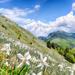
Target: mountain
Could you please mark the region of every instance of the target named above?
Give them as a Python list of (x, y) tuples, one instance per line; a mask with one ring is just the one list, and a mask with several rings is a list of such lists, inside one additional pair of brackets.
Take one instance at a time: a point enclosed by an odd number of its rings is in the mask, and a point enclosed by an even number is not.
[[(45, 42), (50, 41), (58, 44), (62, 46), (64, 46), (66, 45), (67, 46), (71, 48), (71, 47), (75, 47), (75, 33), (70, 33), (63, 31), (56, 31), (54, 32), (53, 32), (47, 35), (49, 36), (45, 37), (41, 37), (43, 36), (38, 37), (39, 39), (45, 41)], [(61, 43), (61, 41), (62, 41), (62, 42)], [(65, 45), (64, 45), (64, 44), (65, 44)]]
[(48, 40), (50, 38), (56, 37), (57, 39), (58, 37), (61, 38), (75, 38), (75, 33), (70, 33), (63, 31), (57, 31), (52, 33), (51, 32), (48, 36)]
[(39, 36), (38, 39), (45, 41), (47, 40), (47, 37)]
[(47, 37), (47, 41), (50, 40), (50, 41), (58, 44), (64, 47), (71, 47), (69, 48), (75, 47), (75, 33), (70, 33), (63, 31), (55, 31), (57, 32), (50, 33)]
[(47, 47), (51, 49), (55, 49), (57, 52), (65, 57), (65, 59), (72, 63), (75, 63), (75, 33), (70, 33), (63, 31), (55, 31), (57, 32), (53, 32), (49, 34), (46, 38), (46, 40), (43, 40), (47, 43)]
[[(30, 71), (28, 75), (62, 75), (66, 74), (64, 75), (69, 75), (71, 73), (75, 71), (74, 66), (74, 64), (72, 64), (65, 60), (63, 56), (61, 56), (58, 52), (53, 49), (50, 49), (46, 47), (46, 43), (40, 40), (36, 37), (34, 36), (28, 31), (24, 29), (14, 22), (7, 18), (3, 16), (0, 16), (0, 63), (4, 64), (7, 63), (9, 64), (7, 65), (11, 65), (10, 66), (14, 64), (14, 65), (21, 67), (23, 63), (24, 65), (25, 63), (29, 65), (30, 67)], [(2, 54), (5, 54), (6, 55), (5, 60)]]

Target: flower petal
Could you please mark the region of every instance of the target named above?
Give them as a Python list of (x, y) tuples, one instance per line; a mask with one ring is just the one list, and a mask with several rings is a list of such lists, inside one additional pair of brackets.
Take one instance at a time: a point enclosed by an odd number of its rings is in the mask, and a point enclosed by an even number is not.
[(44, 57), (43, 61), (46, 62), (47, 61), (47, 57)]
[(20, 53), (17, 54), (18, 59), (23, 60), (24, 56), (23, 58), (23, 55)]
[(30, 53), (28, 52), (30, 51), (26, 52), (24, 56), (26, 60), (29, 60), (31, 57)]
[(40, 64), (37, 65), (37, 68), (42, 66), (41, 62)]

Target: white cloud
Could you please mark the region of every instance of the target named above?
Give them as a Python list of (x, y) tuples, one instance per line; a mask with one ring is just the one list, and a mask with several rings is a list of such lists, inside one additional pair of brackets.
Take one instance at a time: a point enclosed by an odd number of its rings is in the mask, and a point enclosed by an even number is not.
[[(0, 12), (3, 15), (18, 23), (18, 24), (20, 24), (21, 26), (23, 26), (28, 29), (30, 28), (27, 28), (28, 27), (26, 23), (27, 23), (30, 19), (26, 19), (26, 16), (30, 15), (30, 14), (37, 12), (40, 7), (40, 5), (35, 5), (33, 8), (33, 9), (29, 9), (30, 8), (20, 9), (20, 8), (12, 8), (12, 9), (0, 8)], [(27, 26), (27, 27), (25, 27), (25, 26)], [(31, 21), (33, 22), (32, 20)], [(33, 24), (33, 23), (32, 23)], [(25, 24), (26, 24), (26, 25)], [(30, 25), (30, 24), (29, 24)], [(35, 27), (34, 27), (35, 28)], [(33, 30), (34, 30), (34, 29)]]
[(72, 9), (75, 10), (75, 3), (72, 4)]
[(75, 10), (75, 3), (73, 3), (72, 7), (72, 11), (65, 16), (63, 16), (56, 18), (56, 20), (52, 22), (48, 23), (44, 23), (40, 21), (30, 20), (26, 21), (24, 27), (29, 30), (33, 33), (37, 35), (38, 36), (45, 36), (49, 34), (51, 32), (59, 30), (69, 32), (75, 32), (75, 19), (74, 12), (75, 14), (74, 8)]
[(0, 11), (1, 14), (7, 17), (16, 22), (21, 24), (24, 20), (24, 18), (23, 17), (28, 15), (29, 13), (30, 12), (22, 9), (17, 8), (9, 9), (1, 8)]
[(1, 8), (0, 11), (0, 13), (4, 14), (2, 15), (7, 15), (8, 17), (13, 16), (19, 17), (23, 17), (27, 16), (27, 15), (32, 13), (36, 11), (28, 9), (23, 9), (15, 8), (9, 9)]
[(39, 36), (45, 34), (43, 35), (47, 35), (48, 32), (51, 28), (46, 27), (49, 25), (40, 21), (37, 21), (29, 19), (25, 21), (25, 25), (23, 26), (24, 28), (29, 30), (30, 31), (34, 34), (36, 34), (36, 36)]
[(27, 8), (23, 9), (17, 8), (8, 9), (4, 8), (0, 8), (0, 12), (3, 16), (4, 15), (14, 21), (22, 25), (23, 23), (24, 25), (24, 21), (27, 19), (25, 17), (36, 12), (38, 11), (36, 10), (40, 7), (38, 6), (34, 6), (34, 8), (32, 9)]
[(57, 28), (59, 30), (63, 30), (67, 32), (75, 32), (75, 15), (74, 17), (73, 12), (70, 12), (68, 15), (57, 18), (56, 21), (55, 21), (51, 24), (55, 27), (53, 28)]
[(37, 10), (39, 10), (40, 6), (41, 5), (35, 5), (34, 9), (35, 8)]
[(20, 9), (16, 8), (10, 9), (1, 8), (0, 11), (0, 13), (4, 14), (2, 15), (7, 15), (8, 17), (12, 15), (15, 16), (23, 16), (27, 15), (27, 11), (25, 14), (25, 10)]
[(26, 19), (25, 17), (28, 15), (33, 13), (37, 11), (38, 8), (40, 8), (40, 5), (35, 5), (33, 9), (25, 8), (27, 9), (12, 8), (14, 9), (6, 9), (2, 8), (0, 9), (0, 13), (1, 13), (6, 16), (12, 20), (13, 20), (20, 24), (21, 26), (22, 24), (22, 28), (23, 26), (26, 30), (27, 29), (33, 33), (34, 35), (39, 36), (47, 36), (48, 34), (49, 33), (54, 31), (61, 30), (68, 32), (75, 32), (75, 15), (74, 17), (75, 9), (75, 3), (73, 3), (72, 7), (72, 11), (65, 16), (62, 16), (58, 18), (54, 21), (49, 23), (45, 23), (41, 21), (38, 20), (38, 21), (31, 19)]
[(44, 23), (40, 21), (31, 20), (29, 19), (25, 21), (25, 23), (24, 27), (29, 30), (33, 33), (37, 35), (38, 36), (46, 36), (51, 32), (55, 31), (60, 30), (68, 32), (75, 32), (75, 16), (73, 16), (73, 12), (70, 12), (68, 15), (57, 18), (56, 21), (54, 21), (50, 23)]
[(9, 1), (11, 0), (0, 0), (0, 3), (4, 3)]

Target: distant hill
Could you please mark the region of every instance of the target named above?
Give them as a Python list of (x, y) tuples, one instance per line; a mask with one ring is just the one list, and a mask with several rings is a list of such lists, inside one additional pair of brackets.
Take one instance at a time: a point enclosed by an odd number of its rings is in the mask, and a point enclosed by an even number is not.
[(65, 46), (70, 47), (70, 48), (75, 47), (75, 33), (69, 33), (62, 31), (58, 31), (56, 32), (50, 33), (47, 38), (48, 42), (49, 40), (56, 43), (57, 43), (62, 46), (65, 47)]
[(39, 37), (39, 39), (46, 41), (44, 42), (50, 41), (58, 44), (64, 47), (66, 46), (69, 47), (75, 47), (75, 33), (70, 33), (63, 31), (58, 31), (50, 33), (47, 37)]
[[(50, 33), (47, 37), (40, 37), (42, 41), (43, 40), (47, 43), (47, 47), (51, 49), (52, 48), (56, 50), (57, 52), (58, 50), (58, 53), (64, 56), (69, 62), (74, 63), (75, 63), (75, 33), (70, 33), (63, 31), (58, 31)], [(45, 39), (44, 40), (44, 38), (45, 38)]]
[(49, 39), (50, 38), (64, 38), (62, 39), (69, 38), (75, 38), (75, 33), (70, 33), (63, 31), (55, 31), (57, 32), (50, 33), (47, 38)]

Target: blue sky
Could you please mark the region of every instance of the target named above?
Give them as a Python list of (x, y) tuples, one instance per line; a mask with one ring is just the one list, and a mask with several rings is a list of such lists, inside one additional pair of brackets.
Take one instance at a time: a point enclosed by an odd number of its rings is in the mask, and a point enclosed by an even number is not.
[[(42, 21), (45, 21), (46, 22), (55, 20), (57, 17), (66, 15), (68, 13), (71, 11), (71, 6), (74, 1), (75, 0), (8, 0), (8, 1), (4, 3), (0, 3), (0, 8), (11, 8), (15, 7), (22, 8), (23, 9), (28, 8), (32, 9), (35, 5), (40, 5), (40, 8), (37, 12), (27, 16), (29, 18), (38, 20), (38, 19)], [(7, 0), (3, 0), (5, 1)]]
[(0, 0), (0, 13), (5, 16), (18, 23), (19, 25), (33, 33), (34, 35), (39, 36), (46, 36), (51, 32), (59, 30), (63, 30), (67, 32), (75, 32), (75, 0)]

